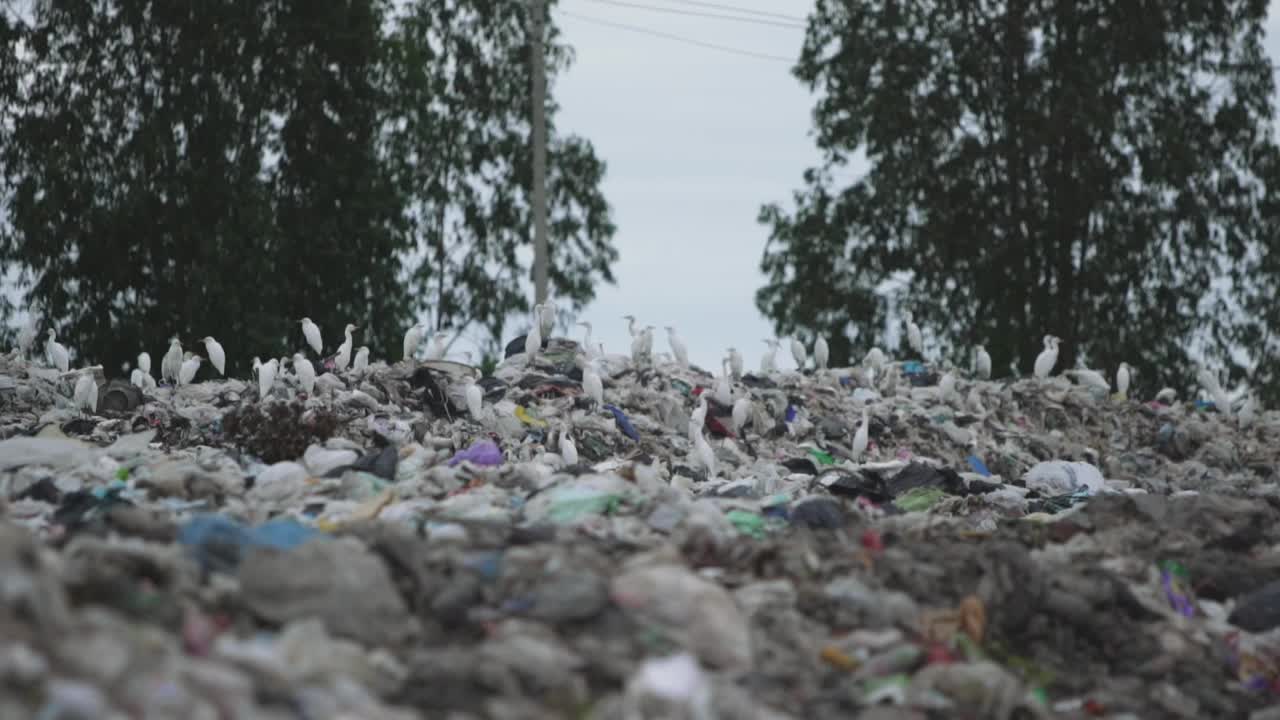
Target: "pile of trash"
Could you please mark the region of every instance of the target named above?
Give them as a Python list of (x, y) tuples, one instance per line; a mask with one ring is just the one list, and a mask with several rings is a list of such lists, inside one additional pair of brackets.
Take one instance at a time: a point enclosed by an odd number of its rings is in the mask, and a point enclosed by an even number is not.
[(143, 389), (98, 375), (97, 412), (85, 413), (71, 401), (77, 377), (9, 355), (0, 366), (0, 718), (679, 718), (1280, 718), (1280, 416), (1262, 412), (1248, 426), (1201, 403), (1135, 400), (1061, 377), (984, 382), (909, 361), (813, 371), (715, 376), (694, 368), (609, 355), (587, 361), (576, 343), (552, 338), (531, 361), (521, 341), (490, 377), (453, 362), (374, 364), (349, 373), (322, 372), (308, 394), (282, 376), (262, 399), (257, 384), (232, 379)]

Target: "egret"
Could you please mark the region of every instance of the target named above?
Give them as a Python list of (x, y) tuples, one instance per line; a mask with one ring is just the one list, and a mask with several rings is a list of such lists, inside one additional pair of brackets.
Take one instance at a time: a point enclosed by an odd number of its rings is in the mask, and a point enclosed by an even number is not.
[(1171, 405), (1177, 400), (1177, 390), (1167, 387), (1161, 390), (1156, 394), (1155, 399), (1157, 401), (1167, 405)]
[(705, 420), (708, 409), (707, 401), (705, 392), (699, 395), (698, 399), (698, 403), (690, 417), (689, 428), (689, 432), (690, 440), (693, 441), (696, 433), (700, 432), (705, 424)]
[(202, 341), (205, 345), (209, 361), (214, 367), (220, 375), (225, 376), (225, 354), (221, 345), (212, 336), (206, 336)]
[(296, 353), (293, 358), (293, 365), (294, 371), (297, 376), (299, 383), (304, 392), (311, 394), (314, 388), (316, 380), (316, 375), (313, 364), (301, 353)]
[(695, 436), (695, 451), (701, 466), (706, 470), (708, 479), (715, 479), (717, 471), (717, 464), (715, 454), (713, 450), (707, 441), (703, 432), (700, 429)]
[(468, 375), (465, 381), (465, 399), (468, 410), (473, 420), (478, 422), (481, 418), (483, 406), (482, 402), (483, 394), (481, 387), (477, 384), (474, 376)]
[(1045, 335), (1043, 339), (1044, 348), (1040, 354), (1036, 358), (1034, 366), (1034, 374), (1037, 378), (1042, 379), (1049, 377), (1058, 359), (1058, 338), (1051, 335)]
[(940, 398), (943, 403), (950, 404), (956, 393), (956, 377), (950, 370), (944, 373), (939, 382), (939, 390)]
[(1232, 404), (1230, 398), (1225, 391), (1220, 387), (1211, 393), (1213, 399), (1215, 408), (1223, 415), (1232, 415)]
[(751, 400), (749, 396), (743, 396), (734, 403), (732, 410), (732, 423), (735, 434), (741, 435), (744, 428), (750, 416), (752, 405)]
[(974, 350), (974, 370), (977, 377), (985, 380), (990, 378), (991, 374), (991, 360), (990, 356), (983, 345), (977, 345)]
[(69, 353), (66, 347), (56, 341), (56, 331), (51, 328), (47, 332), (48, 337), (45, 348), (47, 363), (63, 372), (68, 372), (69, 366)]
[(632, 363), (638, 366), (643, 362), (645, 355), (644, 349), (645, 343), (643, 331), (641, 331), (632, 335), (631, 351)]
[(743, 357), (735, 347), (728, 347), (728, 353), (729, 365), (734, 379), (740, 379), (743, 372)]
[(655, 326), (647, 325), (641, 333), (641, 336), (643, 344), (643, 355), (651, 360)]
[(92, 414), (96, 412), (98, 401), (99, 389), (95, 379), (92, 368), (82, 368), (79, 372), (79, 376), (75, 385), (73, 395), (73, 401), (76, 407)]
[(1066, 374), (1073, 376), (1080, 385), (1106, 392), (1110, 391), (1110, 384), (1102, 374), (1090, 369), (1084, 368), (1078, 368), (1066, 372)]
[(559, 451), (567, 466), (574, 466), (578, 464), (579, 458), (578, 452), (568, 429), (563, 427), (559, 435)]
[(730, 405), (732, 402), (732, 387), (730, 379), (731, 370), (729, 357), (722, 360), (722, 374), (717, 380), (714, 391), (714, 397), (717, 402), (722, 405)]
[(357, 373), (362, 373), (367, 372), (369, 356), (369, 350), (367, 346), (361, 346), (357, 351), (354, 360), (353, 371)]
[(877, 347), (872, 347), (863, 359), (863, 365), (878, 370), (886, 363), (887, 359), (885, 355), (881, 349)]
[(1239, 428), (1244, 429), (1250, 427), (1255, 422), (1257, 414), (1257, 402), (1251, 391), (1247, 396), (1246, 400), (1238, 415)]
[(349, 323), (345, 326), (344, 331), (345, 338), (343, 342), (339, 347), (334, 359), (334, 367), (339, 372), (345, 371), (351, 359), (353, 350), (353, 341), (352, 332), (359, 329), (358, 326)]
[(144, 388), (143, 371), (139, 368), (134, 368), (131, 373), (130, 378), (130, 384), (140, 388)]
[(976, 384), (971, 387), (966, 401), (968, 409), (972, 412), (981, 415), (985, 414), (986, 410), (982, 403), (981, 396), (978, 390), (978, 386)]
[(577, 325), (585, 328), (585, 334), (582, 343), (583, 348), (588, 357), (592, 356), (593, 350), (591, 343), (591, 338), (593, 330), (591, 322), (585, 321), (578, 321)]
[(854, 460), (860, 459), (867, 449), (869, 442), (869, 416), (868, 411), (864, 406), (862, 414), (862, 423), (857, 430), (853, 439), (852, 448), (852, 455)]
[(306, 316), (299, 321), (307, 344), (314, 350), (317, 355), (321, 355), (323, 346), (319, 327)]
[(1216, 375), (1203, 366), (1197, 366), (1197, 378), (1201, 387), (1212, 394), (1213, 392), (1221, 390), (1221, 385)]
[(161, 372), (162, 380), (171, 383), (176, 383), (179, 375), (184, 358), (181, 343), (177, 338), (172, 338), (169, 349), (162, 359), (161, 368)]
[(19, 352), (21, 357), (26, 357), (30, 349), (33, 345), (38, 335), (38, 332), (34, 324), (34, 316), (30, 322), (19, 331), (17, 338)]
[(137, 367), (145, 374), (150, 374), (152, 365), (150, 354), (144, 351), (137, 356)]
[(593, 363), (588, 362), (583, 371), (583, 385), (584, 391), (592, 400), (597, 408), (603, 406), (603, 386), (601, 377), (595, 369)]
[(815, 365), (818, 370), (826, 370), (829, 358), (829, 347), (827, 342), (823, 337), (819, 336), (815, 342), (814, 355)]
[(912, 312), (908, 312), (904, 314), (907, 331), (908, 346), (918, 355), (923, 359), (923, 341), (921, 329), (914, 321)]
[(271, 391), (280, 367), (279, 362), (275, 359), (271, 359), (266, 363), (260, 365), (258, 371), (259, 396), (261, 401), (267, 398)]
[(1131, 372), (1130, 367), (1125, 362), (1121, 362), (1118, 369), (1116, 378), (1117, 384), (1117, 390), (1122, 398), (1127, 398), (1127, 392), (1130, 386), (1131, 378)]
[(554, 330), (556, 307), (552, 300), (549, 299), (541, 305), (539, 318), (540, 324), (540, 332), (543, 337), (551, 337)]
[(525, 339), (525, 350), (527, 361), (531, 365), (541, 348), (542, 340), (539, 322), (535, 313), (534, 321)]
[(777, 340), (773, 339), (764, 339), (763, 341), (769, 348), (761, 359), (761, 372), (765, 374), (771, 373), (776, 371), (776, 353), (779, 348), (779, 344)]
[(665, 326), (668, 336), (668, 340), (670, 348), (679, 366), (683, 369), (688, 369), (689, 363), (687, 353), (687, 348), (683, 341), (678, 337), (676, 331), (673, 326)]
[(633, 315), (625, 315), (621, 318), (629, 321), (628, 330), (630, 335), (634, 338), (640, 333), (636, 326), (636, 317)]
[(427, 353), (427, 359), (437, 361), (445, 359), (446, 353), (446, 338), (449, 336), (444, 332), (436, 332), (433, 336), (431, 345)]
[(417, 323), (409, 328), (406, 332), (403, 339), (403, 359), (408, 360), (414, 357), (421, 342), (424, 328), (421, 323)]
[(790, 341), (790, 349), (798, 371), (803, 371), (807, 360), (805, 347), (797, 338), (792, 337)]
[(184, 361), (180, 367), (178, 381), (178, 385), (186, 385), (191, 383), (194, 379), (197, 373), (203, 358), (201, 356), (193, 354), (190, 358)]

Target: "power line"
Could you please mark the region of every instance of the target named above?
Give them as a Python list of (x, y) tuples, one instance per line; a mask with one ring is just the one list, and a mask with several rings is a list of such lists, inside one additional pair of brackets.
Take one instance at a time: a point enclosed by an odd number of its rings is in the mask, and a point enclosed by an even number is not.
[(590, 0), (588, 1), (609, 5), (691, 17), (701, 17), (791, 29), (806, 29), (807, 25), (803, 23), (786, 23), (774, 20), (769, 20), (758, 18), (737, 16), (725, 14), (661, 7), (634, 2), (625, 2), (621, 0)]
[(638, 26), (614, 22), (577, 14), (573, 12), (557, 8), (557, 12), (569, 17), (586, 22), (653, 36), (714, 50), (785, 63), (789, 65), (794, 64), (795, 59), (782, 56), (763, 53), (711, 43)]
[(696, 0), (669, 0), (669, 2), (676, 2), (686, 5), (724, 10), (745, 15), (751, 15), (807, 24), (806, 18), (797, 16), (745, 8), (731, 5), (709, 2), (700, 2)]

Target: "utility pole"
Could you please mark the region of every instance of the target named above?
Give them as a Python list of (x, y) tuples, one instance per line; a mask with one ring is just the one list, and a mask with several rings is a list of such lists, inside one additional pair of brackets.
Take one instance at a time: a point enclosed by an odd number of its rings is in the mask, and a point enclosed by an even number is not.
[(532, 117), (533, 170), (532, 187), (532, 202), (535, 248), (534, 271), (536, 303), (542, 303), (547, 300), (548, 250), (546, 193), (546, 141), (545, 107), (546, 85), (543, 40), (544, 36), (545, 0), (529, 0), (531, 17)]

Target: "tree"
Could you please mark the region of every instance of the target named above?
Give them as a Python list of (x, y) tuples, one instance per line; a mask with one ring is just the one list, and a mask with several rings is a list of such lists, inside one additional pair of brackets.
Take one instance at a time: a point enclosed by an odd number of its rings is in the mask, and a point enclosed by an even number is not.
[[(790, 208), (768, 204), (759, 217), (772, 231), (761, 263), (769, 282), (758, 291), (757, 304), (782, 332), (798, 329), (835, 336), (833, 359), (845, 359), (854, 339), (864, 346), (876, 340), (886, 308), (871, 292), (875, 283), (899, 271), (913, 272), (907, 306), (947, 344), (952, 360), (962, 360), (973, 343), (986, 343), (996, 367), (1029, 367), (1046, 332), (1064, 338), (1059, 368), (1071, 366), (1079, 355), (1098, 368), (1113, 368), (1123, 359), (1140, 367), (1144, 381), (1184, 385), (1189, 363), (1200, 349), (1239, 376), (1246, 369), (1229, 351), (1280, 327), (1274, 301), (1280, 268), (1263, 266), (1277, 249), (1277, 148), (1271, 135), (1273, 71), (1261, 44), (1268, 3), (1262, 0), (1187, 0), (1134, 4), (1081, 0), (999, 0), (995, 2), (859, 0), (818, 0), (794, 74), (820, 95), (813, 117), (822, 166), (808, 170)], [(838, 171), (863, 154), (871, 169), (851, 184), (837, 181)], [(1251, 318), (1239, 307), (1259, 309)]]
[(10, 108), (12, 132), (0, 139), (0, 198), (9, 193), (8, 226), (0, 237), (0, 263), (23, 265), (34, 282), (27, 298), (84, 362), (102, 362), (109, 373), (144, 349), (163, 352), (173, 334), (199, 353), (198, 338), (213, 334), (228, 348), (228, 372), (244, 371), (251, 355), (273, 356), (302, 346), (296, 319), (307, 314), (327, 329), (334, 347), (337, 329), (351, 321), (376, 327), (375, 346), (396, 348), (409, 303), (395, 276), (405, 236), (388, 176), (378, 160), (382, 6), (364, 0), (310, 4), (297, 0), (215, 0), (187, 5), (131, 0), (89, 3), (55, 1), (40, 6), (33, 25), (19, 30), (3, 61), (23, 82), (0, 82), (0, 107)]
[[(396, 163), (395, 172), (418, 249), (410, 263), (413, 292), (436, 329), (450, 328), (459, 333), (476, 324), (487, 331), (488, 351), (495, 352), (511, 314), (530, 310), (531, 257), (521, 251), (532, 246), (530, 126), (530, 57), (528, 4), (501, 0), (416, 0), (406, 6), (389, 39), (389, 83), (394, 101), (386, 127), (386, 156)], [(606, 169), (587, 140), (555, 133), (555, 101), (548, 99), (546, 113), (548, 130), (549, 276), (551, 295), (578, 310), (593, 298), (596, 282), (614, 282), (610, 266), (619, 257), (611, 241), (616, 228), (600, 188)], [(556, 41), (560, 33), (549, 20), (545, 45), (548, 83), (571, 62), (569, 49)]]

